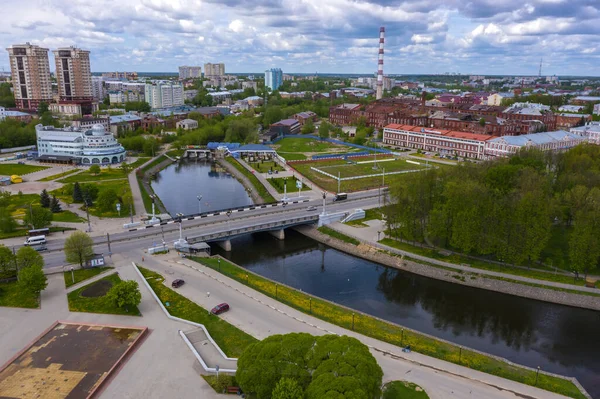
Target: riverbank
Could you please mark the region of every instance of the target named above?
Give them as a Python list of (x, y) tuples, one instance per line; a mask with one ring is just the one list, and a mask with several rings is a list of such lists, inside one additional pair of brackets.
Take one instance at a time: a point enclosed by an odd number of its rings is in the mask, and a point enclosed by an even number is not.
[(510, 281), (510, 276), (506, 279), (491, 278), (479, 273), (459, 270), (423, 262), (416, 262), (403, 256), (396, 255), (391, 252), (366, 244), (355, 245), (332, 237), (308, 226), (297, 226), (295, 230), (308, 237), (339, 250), (360, 258), (379, 263), (383, 265), (415, 274), (457, 284), (503, 293), (546, 302), (594, 310), (600, 310), (600, 297), (596, 296), (578, 294), (546, 288), (542, 286), (527, 285)]
[(151, 196), (154, 196), (158, 200), (153, 202), (158, 209), (158, 213), (162, 213), (164, 214), (168, 213), (160, 198), (155, 194), (151, 186), (150, 181), (152, 176), (174, 162), (174, 161), (164, 154), (163, 154), (144, 167), (140, 168), (136, 173), (136, 178), (137, 178), (146, 212), (150, 213), (152, 209), (152, 201)]
[(254, 204), (258, 204), (267, 202), (260, 194), (259, 196), (259, 191), (245, 175), (235, 168), (232, 164), (221, 158), (217, 158), (216, 162), (221, 166), (229, 173), (237, 179), (246, 189), (249, 193), (251, 197)]

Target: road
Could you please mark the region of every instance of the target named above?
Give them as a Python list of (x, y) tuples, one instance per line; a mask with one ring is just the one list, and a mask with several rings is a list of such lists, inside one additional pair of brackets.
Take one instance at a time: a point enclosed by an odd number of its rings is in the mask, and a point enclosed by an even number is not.
[[(316, 211), (307, 211), (308, 205), (318, 205), (323, 202), (311, 201), (295, 204), (290, 203), (284, 207), (280, 205), (264, 209), (258, 208), (241, 212), (233, 212), (230, 217), (224, 214), (191, 220), (184, 219), (182, 227), (182, 236), (191, 237), (201, 234), (209, 234), (239, 229), (252, 225), (258, 225), (318, 214), (323, 211), (320, 205)], [(163, 241), (172, 244), (179, 236), (179, 223), (170, 223), (165, 225), (134, 231), (127, 231), (110, 235), (110, 253), (126, 253), (137, 249), (148, 248)], [(359, 208), (367, 209), (378, 206), (379, 198), (370, 193), (353, 194), (354, 198), (344, 201), (326, 204), (327, 213), (350, 211)], [(48, 236), (47, 251), (43, 252), (46, 268), (61, 266), (67, 264), (63, 250), (65, 238), (61, 235)], [(109, 254), (107, 237), (93, 237), (95, 244), (94, 249), (96, 253)]]

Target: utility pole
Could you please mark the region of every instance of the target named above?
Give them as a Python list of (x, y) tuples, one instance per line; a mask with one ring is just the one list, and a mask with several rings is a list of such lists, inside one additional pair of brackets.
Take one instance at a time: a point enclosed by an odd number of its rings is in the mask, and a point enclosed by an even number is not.
[(110, 240), (110, 236), (108, 232), (107, 235), (107, 242), (108, 246), (109, 256), (112, 256), (111, 245)]
[(324, 191), (322, 192), (323, 204), (323, 210), (322, 215), (325, 216), (326, 214), (326, 191)]
[(89, 203), (86, 199), (86, 212), (88, 227), (88, 232), (91, 232), (91, 227), (89, 215)]
[(338, 171), (338, 187), (337, 191), (338, 195), (340, 193), (341, 179), (340, 171)]
[(130, 219), (132, 224), (133, 222), (133, 208), (132, 210), (133, 206), (131, 202), (130, 204)]

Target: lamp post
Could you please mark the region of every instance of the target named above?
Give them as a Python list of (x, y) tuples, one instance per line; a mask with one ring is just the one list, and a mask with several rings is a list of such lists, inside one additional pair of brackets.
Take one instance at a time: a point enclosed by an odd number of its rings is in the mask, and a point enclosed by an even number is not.
[(284, 195), (282, 199), (285, 203), (288, 200), (287, 195), (287, 177), (284, 177)]
[(199, 202), (199, 214), (201, 214), (201, 201), (203, 197), (201, 196), (203, 195), (198, 195), (197, 198)]
[(322, 193), (323, 205), (323, 209), (322, 216), (325, 216), (326, 214), (326, 191), (323, 191)]
[(116, 208), (118, 212), (119, 217), (120, 217), (121, 205), (118, 201), (116, 204)]
[(312, 299), (310, 296), (309, 298), (310, 314), (312, 314)]
[(541, 367), (539, 366), (537, 366), (536, 375), (535, 386), (537, 386), (539, 372)]
[(275, 284), (275, 289), (276, 293), (275, 291), (276, 295), (276, 300), (278, 297), (278, 286), (279, 285)]
[(218, 269), (220, 273), (221, 271), (220, 265), (221, 261), (220, 258), (218, 258)]
[(381, 231), (379, 231), (377, 232), (378, 236), (377, 241), (381, 240), (380, 239), (380, 237)]
[(74, 278), (74, 268), (72, 267), (70, 267), (70, 270), (72, 274), (72, 281), (73, 285), (75, 283)]
[(354, 332), (354, 325), (355, 317), (355, 313), (352, 313), (352, 329)]
[(92, 232), (91, 227), (89, 215), (89, 201), (87, 198), (85, 201), (86, 208), (86, 212), (88, 227), (88, 232)]
[(226, 214), (228, 218), (227, 219), (227, 225), (228, 235), (231, 235), (230, 224), (230, 218), (232, 213), (230, 209)]

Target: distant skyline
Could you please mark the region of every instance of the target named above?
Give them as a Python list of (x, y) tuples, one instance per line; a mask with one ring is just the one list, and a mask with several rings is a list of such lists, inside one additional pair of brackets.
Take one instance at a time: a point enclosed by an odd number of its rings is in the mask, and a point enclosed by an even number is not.
[(52, 49), (74, 45), (91, 51), (92, 72), (111, 71), (175, 72), (180, 65), (202, 65), (209, 62), (225, 62), (227, 73), (256, 71), (279, 67), (286, 73), (327, 73), (372, 74), (376, 72), (379, 26), (386, 26), (385, 74), (432, 74), (457, 71), (463, 74), (537, 75), (541, 57), (544, 61), (542, 75), (600, 76), (600, 2), (596, 0), (471, 0), (447, 0), (442, 4), (437, 0), (372, 1), (332, 0), (258, 0), (251, 2), (235, 0), (121, 0), (117, 4), (104, 0), (93, 2), (78, 0), (26, 0), (22, 2), (0, 0), (4, 23), (0, 30), (0, 69), (9, 70), (7, 47), (28, 42)]

